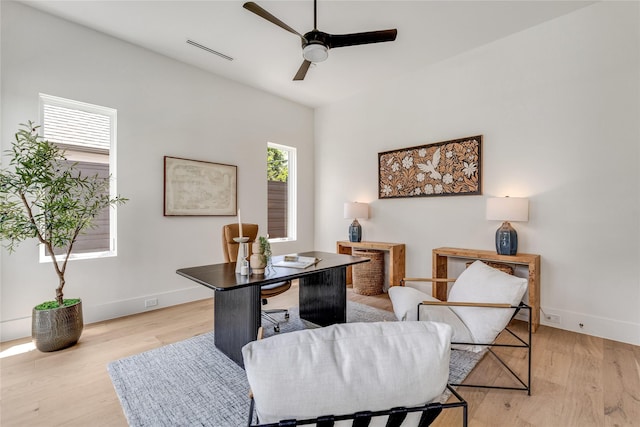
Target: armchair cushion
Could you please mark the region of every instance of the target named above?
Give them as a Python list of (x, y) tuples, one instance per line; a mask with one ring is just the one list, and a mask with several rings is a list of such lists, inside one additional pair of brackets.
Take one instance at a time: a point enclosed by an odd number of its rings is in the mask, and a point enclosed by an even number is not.
[(445, 388), (449, 373), (450, 342), (452, 331), (448, 325), (434, 322), (381, 322), (367, 323), (338, 324), (322, 328), (292, 332), (249, 343), (242, 350), (248, 381), (253, 393), (257, 412), (261, 423), (277, 422), (283, 419), (301, 419), (333, 414), (349, 414), (365, 410), (385, 410), (393, 407), (422, 405), (440, 396)]
[[(388, 293), (392, 303), (394, 312), (398, 320), (403, 321), (413, 321), (418, 320), (418, 304), (424, 301), (440, 301), (429, 295), (414, 288), (401, 286), (395, 286), (388, 289)], [(420, 306), (420, 320), (446, 323), (452, 327), (452, 342), (475, 342), (469, 330), (459, 317), (448, 306)], [(461, 349), (470, 351), (479, 350), (472, 346), (454, 345), (453, 348)]]
[[(516, 306), (520, 303), (526, 291), (528, 283), (527, 279), (510, 275), (489, 266), (480, 261), (474, 261), (458, 278), (451, 289), (448, 298), (448, 302), (499, 303), (504, 303)], [(480, 308), (476, 307), (450, 307), (468, 328), (476, 343), (492, 343), (500, 332), (506, 327), (515, 309)]]

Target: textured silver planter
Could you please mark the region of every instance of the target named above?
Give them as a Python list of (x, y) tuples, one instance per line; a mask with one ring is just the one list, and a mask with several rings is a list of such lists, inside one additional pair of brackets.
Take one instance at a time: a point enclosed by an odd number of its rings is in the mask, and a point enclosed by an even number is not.
[(50, 352), (60, 350), (76, 344), (81, 335), (83, 328), (83, 320), (82, 303), (81, 301), (76, 304), (69, 306), (46, 310), (37, 310), (34, 308), (32, 314), (32, 337), (37, 349), (43, 352)]

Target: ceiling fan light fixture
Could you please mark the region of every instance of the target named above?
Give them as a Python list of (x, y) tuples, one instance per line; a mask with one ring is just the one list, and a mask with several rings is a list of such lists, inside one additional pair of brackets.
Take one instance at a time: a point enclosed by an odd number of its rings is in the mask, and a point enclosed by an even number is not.
[(312, 43), (307, 45), (303, 48), (303, 58), (308, 61), (315, 63), (325, 61), (328, 57), (328, 48), (322, 44), (316, 43)]

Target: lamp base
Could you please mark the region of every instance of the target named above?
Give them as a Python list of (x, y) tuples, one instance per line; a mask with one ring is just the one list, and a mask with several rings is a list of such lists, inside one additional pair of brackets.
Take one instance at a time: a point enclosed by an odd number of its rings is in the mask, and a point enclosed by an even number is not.
[(352, 223), (349, 228), (349, 241), (352, 242), (360, 242), (362, 237), (362, 230), (361, 226), (357, 220), (356, 218)]
[(505, 221), (497, 231), (496, 230), (495, 241), (497, 254), (502, 255), (516, 255), (518, 243), (517, 234), (514, 228), (510, 224), (509, 222)]

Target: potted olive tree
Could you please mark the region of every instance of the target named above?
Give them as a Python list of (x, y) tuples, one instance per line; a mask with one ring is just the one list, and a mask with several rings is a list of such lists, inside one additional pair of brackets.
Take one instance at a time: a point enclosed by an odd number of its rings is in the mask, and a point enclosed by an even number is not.
[[(55, 351), (74, 345), (78, 340), (83, 328), (81, 299), (63, 299), (67, 263), (77, 238), (84, 231), (94, 226), (94, 219), (103, 209), (123, 203), (127, 199), (109, 196), (109, 178), (82, 175), (74, 163), (67, 161), (65, 154), (57, 145), (42, 138), (38, 133), (38, 127), (29, 122), (17, 132), (11, 149), (6, 151), (9, 167), (0, 171), (0, 237), (9, 252), (13, 252), (17, 245), (24, 240), (34, 238), (45, 247), (46, 252), (50, 257), (59, 282), (55, 290), (55, 300), (46, 302), (34, 307), (32, 315), (32, 336), (38, 349), (42, 351)], [(56, 249), (62, 249), (63, 254), (55, 256)]]

